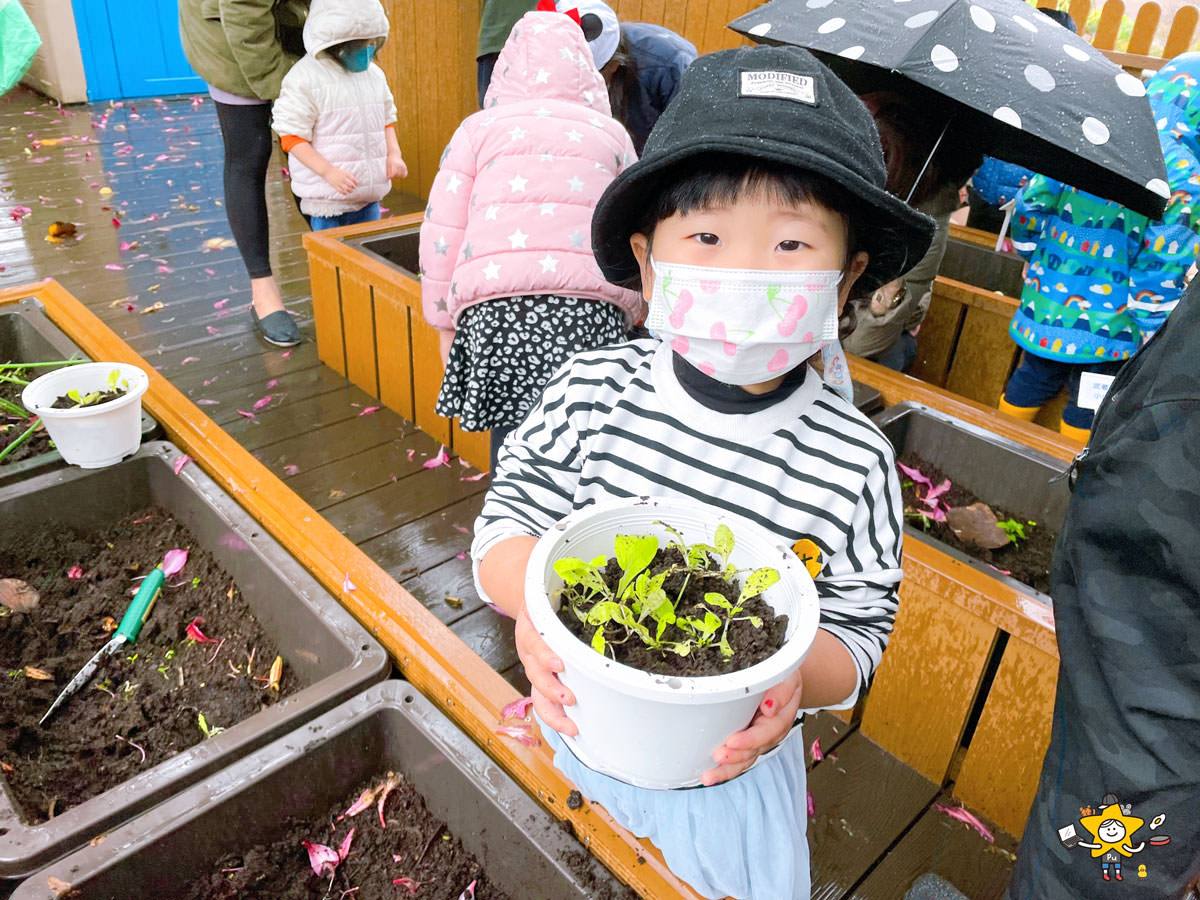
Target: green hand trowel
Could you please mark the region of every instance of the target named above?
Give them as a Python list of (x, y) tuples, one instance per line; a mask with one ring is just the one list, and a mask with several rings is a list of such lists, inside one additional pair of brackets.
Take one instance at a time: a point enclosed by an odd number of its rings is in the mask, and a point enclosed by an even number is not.
[(166, 553), (162, 562), (144, 580), (126, 610), (112, 638), (85, 664), (60, 693), (38, 724), (43, 726), (57, 708), (89, 681), (104, 657), (117, 653), (125, 645), (134, 643), (160, 593), (165, 579), (180, 572), (187, 562), (188, 550), (174, 549)]

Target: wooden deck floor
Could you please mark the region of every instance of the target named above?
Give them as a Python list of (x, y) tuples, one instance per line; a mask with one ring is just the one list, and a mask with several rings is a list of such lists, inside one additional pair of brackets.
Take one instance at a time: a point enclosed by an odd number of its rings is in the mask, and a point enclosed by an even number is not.
[[(300, 495), (366, 551), (494, 667), (523, 689), (509, 626), (481, 604), (473, 589), (466, 549), (488, 480), (461, 481), (474, 471), (458, 466), (426, 470), (420, 465), (439, 450), (437, 444), (386, 408), (362, 416), (375, 401), (317, 360), (307, 268), (300, 235), (308, 228), (297, 210), (284, 175), (285, 158), (277, 150), (267, 174), (272, 263), (285, 300), (308, 340), (288, 353), (258, 340), (249, 316), (249, 285), (223, 210), (222, 147), (213, 104), (206, 96), (60, 107), (21, 87), (0, 100), (0, 288), (54, 277)], [(398, 214), (421, 209), (421, 199), (395, 190), (382, 204)], [(78, 237), (60, 242), (46, 241), (48, 224), (66, 220), (76, 225)]]

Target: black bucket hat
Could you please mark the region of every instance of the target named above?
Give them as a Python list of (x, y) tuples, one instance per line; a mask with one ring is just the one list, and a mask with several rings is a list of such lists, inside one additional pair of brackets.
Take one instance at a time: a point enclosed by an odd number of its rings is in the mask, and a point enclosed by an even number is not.
[(670, 169), (682, 161), (701, 154), (729, 153), (795, 166), (832, 180), (860, 202), (864, 214), (853, 224), (858, 246), (870, 255), (862, 280), (863, 287), (885, 284), (914, 266), (928, 250), (935, 222), (885, 190), (886, 172), (880, 141), (870, 112), (848, 87), (810, 53), (792, 46), (750, 46), (703, 55), (686, 70), (679, 90), (653, 128), (640, 159), (615, 178), (598, 201), (592, 220), (592, 248), (604, 276), (616, 284), (630, 284), (640, 275), (628, 241)]

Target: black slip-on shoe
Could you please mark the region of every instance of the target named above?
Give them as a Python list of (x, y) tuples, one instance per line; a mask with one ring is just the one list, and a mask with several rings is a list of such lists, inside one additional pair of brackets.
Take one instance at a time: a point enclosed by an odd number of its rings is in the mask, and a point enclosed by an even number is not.
[(282, 347), (292, 347), (298, 345), (302, 340), (298, 327), (290, 314), (284, 310), (278, 310), (260, 319), (252, 304), (249, 308), (257, 330), (262, 338), (271, 344)]

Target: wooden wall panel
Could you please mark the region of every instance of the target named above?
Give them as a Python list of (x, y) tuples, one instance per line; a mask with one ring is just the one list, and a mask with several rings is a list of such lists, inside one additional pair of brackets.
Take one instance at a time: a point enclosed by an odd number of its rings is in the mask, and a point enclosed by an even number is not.
[[(411, 422), (414, 415), (410, 344), (411, 344), (410, 310), (404, 301), (406, 296), (393, 287), (376, 284), (374, 290), (376, 332), (380, 345), (377, 350), (379, 398), (382, 403)], [(420, 317), (419, 308), (415, 314)]]
[(340, 374), (346, 374), (337, 267), (333, 261), (309, 253), (309, 274), (320, 361)]
[(965, 804), (982, 813), (1014, 836), (1020, 837), (1036, 791), (1044, 756), (1050, 739), (1058, 661), (1055, 657), (1016, 639), (1010, 639), (955, 784), (954, 793)]
[(376, 366), (376, 341), (372, 289), (371, 284), (358, 272), (348, 267), (343, 267), (339, 274), (341, 294), (342, 319), (346, 358), (346, 374), (352, 382), (370, 394), (378, 396), (378, 389)]
[(894, 632), (871, 686), (860, 727), (862, 733), (939, 786), (943, 783), (960, 740), (997, 633), (996, 627), (949, 601), (936, 584), (919, 582), (906, 562)]
[(997, 406), (1005, 385), (1014, 365), (1019, 349), (1009, 335), (1008, 328), (1011, 316), (968, 306), (945, 387), (950, 391), (989, 406)]

